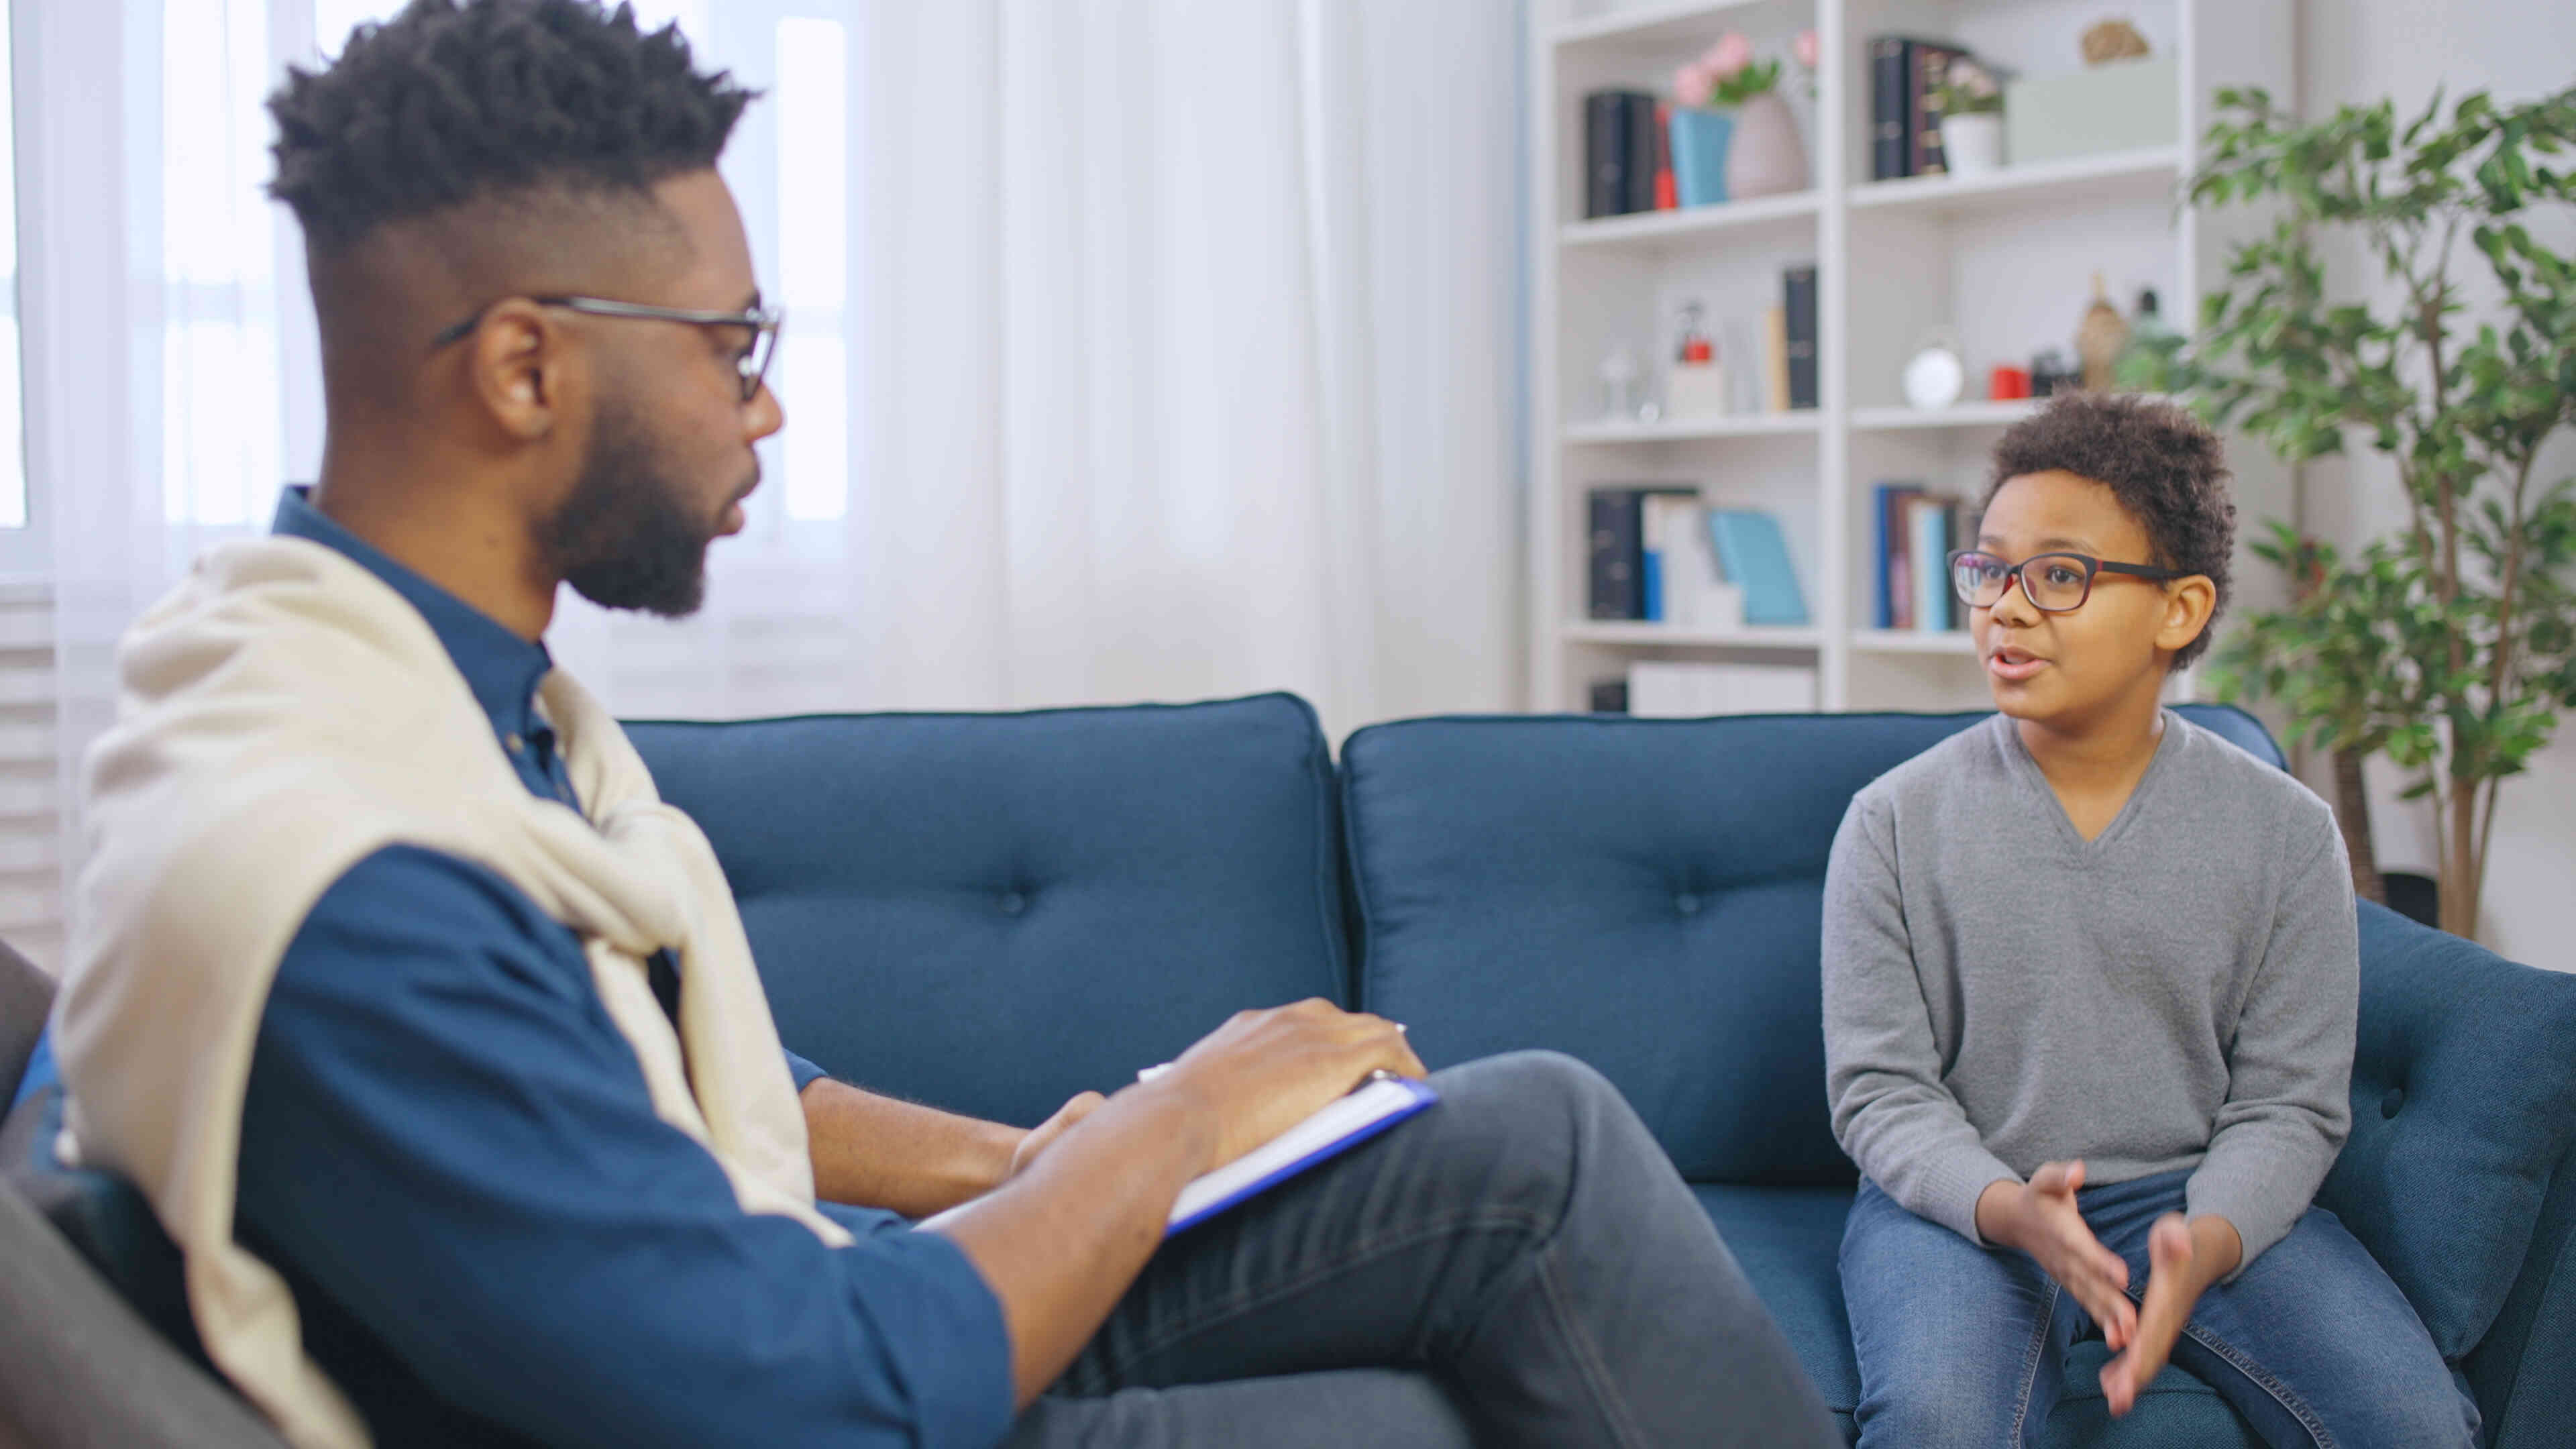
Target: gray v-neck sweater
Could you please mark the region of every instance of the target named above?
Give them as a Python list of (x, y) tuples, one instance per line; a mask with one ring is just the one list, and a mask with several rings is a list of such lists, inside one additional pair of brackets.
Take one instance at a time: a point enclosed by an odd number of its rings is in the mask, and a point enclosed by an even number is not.
[(1908, 1209), (1976, 1240), (1974, 1204), (1995, 1179), (2023, 1179), (2044, 1162), (2082, 1158), (2093, 1185), (2189, 1167), (2188, 1211), (2222, 1215), (2240, 1232), (2248, 1265), (2302, 1216), (2347, 1134), (2358, 995), (2357, 930), (2347, 862), (2328, 807), (2294, 778), (2168, 711), (2159, 750), (2122, 811), (2094, 841), (2082, 840), (2007, 716), (1968, 729), (1883, 776), (1854, 797), (1832, 850), (1823, 905), (1823, 998), (1829, 1098), (1837, 1139), (1868, 1176)]

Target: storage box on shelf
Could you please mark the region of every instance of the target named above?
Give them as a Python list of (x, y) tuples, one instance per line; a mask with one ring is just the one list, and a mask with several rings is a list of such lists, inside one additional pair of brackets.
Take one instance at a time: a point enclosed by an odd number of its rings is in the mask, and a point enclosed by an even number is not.
[[(2091, 0), (1775, 0), (1634, 7), (1542, 0), (1533, 5), (1533, 257), (1532, 708), (1585, 709), (1593, 685), (1640, 659), (1778, 663), (1813, 669), (1820, 708), (1928, 708), (1980, 706), (1987, 693), (1964, 634), (1878, 629), (1876, 485), (1907, 480), (1963, 497), (1981, 487), (1994, 440), (2042, 404), (1986, 395), (1996, 364), (2026, 367), (2043, 346), (2069, 354), (2097, 272), (2124, 315), (2143, 286), (2158, 292), (2165, 326), (2187, 327), (2232, 238), (2177, 196), (2216, 87), (2257, 84), (2285, 94), (2293, 52), (2289, 0), (2153, 0), (2121, 9), (2173, 75), (2172, 133), (2139, 146), (2136, 126), (2101, 125), (2104, 149), (1969, 175), (1872, 181), (1870, 39), (1890, 34), (1951, 42), (2004, 71), (2007, 90), (2081, 68), (2081, 34), (2107, 13)], [(1803, 70), (1785, 64), (1781, 88), (1797, 112), (1814, 176), (1808, 192), (1586, 220), (1582, 186), (1583, 96), (1602, 87), (1668, 92), (1672, 69), (1733, 29), (1773, 56), (1812, 26), (1824, 57), (1809, 98)], [(1793, 630), (1712, 630), (1586, 619), (1587, 491), (1636, 482), (1696, 486), (1712, 501), (1777, 516), (1811, 614)], [(1818, 406), (1810, 412), (1766, 412), (1757, 382), (1720, 415), (1603, 417), (1602, 360), (1624, 342), (1655, 389), (1685, 299), (1719, 320), (1753, 318), (1778, 300), (1782, 269), (1802, 262), (1816, 266)], [(1968, 380), (1956, 404), (1931, 411), (1908, 406), (1900, 381), (1906, 358), (1936, 337), (1957, 348)], [(2230, 447), (2243, 530), (2288, 510), (2287, 473), (2250, 444)], [(1721, 362), (1759, 372), (1761, 337), (1740, 326), (1716, 335)], [(2252, 564), (2237, 575), (2245, 603), (2259, 604), (2273, 584)]]

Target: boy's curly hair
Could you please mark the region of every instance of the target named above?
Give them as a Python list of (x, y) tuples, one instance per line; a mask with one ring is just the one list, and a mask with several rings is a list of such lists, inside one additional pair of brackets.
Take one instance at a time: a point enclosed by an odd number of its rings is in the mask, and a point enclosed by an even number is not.
[(2172, 668), (2186, 668), (2209, 648), (2215, 624), (2230, 598), (2232, 548), (2236, 516), (2221, 442), (2209, 428), (2178, 405), (2136, 397), (2086, 392), (2068, 395), (2008, 430), (1995, 448), (1987, 505), (2006, 481), (2027, 474), (2059, 470), (2103, 483), (2147, 534), (2152, 565), (2208, 577), (2216, 588), (2216, 605), (2200, 636), (2177, 652)]
[(591, 192), (644, 191), (667, 177), (713, 166), (751, 93), (722, 72), (700, 74), (677, 27), (642, 34), (627, 4), (607, 13), (593, 0), (414, 0), (395, 19), (355, 29), (338, 60), (317, 73), (295, 67), (267, 105), (278, 126), (271, 195), (291, 206), (312, 245), (326, 255), (343, 250), (383, 223), (427, 215), (468, 201), (544, 185)]

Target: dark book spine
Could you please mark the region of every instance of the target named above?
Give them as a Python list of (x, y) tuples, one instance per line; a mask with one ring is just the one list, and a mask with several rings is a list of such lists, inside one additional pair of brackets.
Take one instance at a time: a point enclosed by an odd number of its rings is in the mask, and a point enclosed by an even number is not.
[(1910, 162), (1912, 175), (1946, 174), (1946, 163), (1939, 131), (1941, 111), (1938, 90), (1952, 62), (1967, 53), (1957, 48), (1925, 42), (1906, 42), (1911, 53), (1909, 68)]
[(1594, 682), (1589, 689), (1590, 710), (1594, 713), (1625, 714), (1629, 710), (1628, 685), (1624, 678)]
[(1589, 556), (1589, 617), (1598, 620), (1635, 620), (1643, 617), (1642, 495), (1634, 490), (1602, 489), (1588, 494)]
[(1873, 180), (1899, 179), (1910, 174), (1907, 135), (1909, 108), (1906, 60), (1907, 41), (1894, 37), (1879, 37), (1870, 43), (1871, 102), (1870, 129)]
[(1628, 137), (1627, 149), (1628, 167), (1624, 177), (1624, 212), (1633, 213), (1655, 211), (1658, 153), (1657, 102), (1651, 94), (1629, 92), (1625, 97), (1624, 123)]
[(1624, 197), (1624, 174), (1623, 155), (1627, 142), (1622, 101), (1618, 92), (1598, 92), (1585, 96), (1585, 217), (1594, 218), (1619, 214)]
[(1793, 410), (1819, 407), (1817, 270), (1812, 264), (1788, 268), (1784, 274), (1784, 297), (1789, 406)]

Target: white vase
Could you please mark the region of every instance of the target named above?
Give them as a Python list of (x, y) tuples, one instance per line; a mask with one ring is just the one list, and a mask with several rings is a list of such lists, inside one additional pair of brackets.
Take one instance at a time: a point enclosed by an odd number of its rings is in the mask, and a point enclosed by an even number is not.
[(2003, 126), (2001, 113), (1985, 112), (1942, 117), (1939, 124), (1946, 170), (1953, 176), (1970, 176), (1998, 171), (2003, 165)]
[(1802, 191), (1810, 185), (1806, 153), (1792, 114), (1776, 91), (1767, 91), (1744, 102), (1735, 112), (1725, 167), (1727, 196), (1730, 201)]

